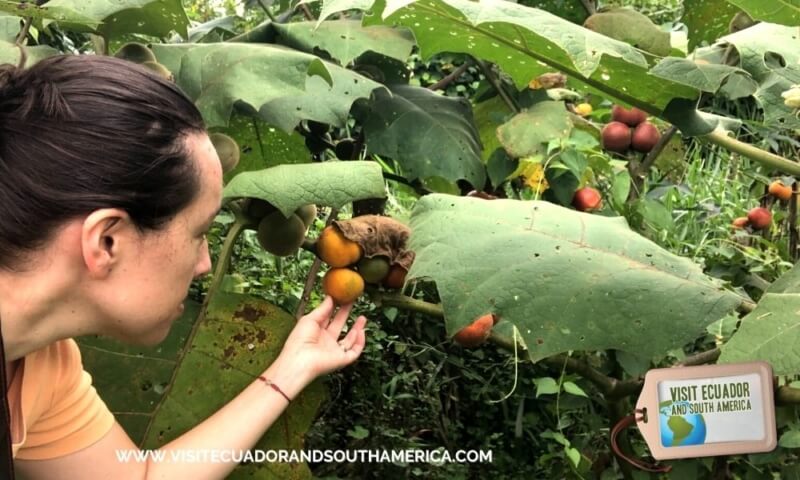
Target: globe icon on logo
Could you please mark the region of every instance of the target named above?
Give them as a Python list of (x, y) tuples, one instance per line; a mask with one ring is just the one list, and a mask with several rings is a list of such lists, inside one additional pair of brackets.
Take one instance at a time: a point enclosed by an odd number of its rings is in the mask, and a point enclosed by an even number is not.
[(681, 415), (673, 414), (673, 406), (686, 407), (687, 411), (689, 403), (684, 401), (678, 402), (668, 401), (662, 402), (659, 406), (659, 421), (662, 445), (668, 447), (694, 445), (699, 445), (705, 443), (706, 433), (706, 424), (702, 414), (693, 413), (689, 413)]

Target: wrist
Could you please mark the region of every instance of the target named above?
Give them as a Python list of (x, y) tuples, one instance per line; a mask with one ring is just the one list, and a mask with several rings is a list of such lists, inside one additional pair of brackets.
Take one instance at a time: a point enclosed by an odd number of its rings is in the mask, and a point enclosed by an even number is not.
[(313, 380), (308, 373), (306, 368), (302, 365), (298, 365), (296, 362), (288, 361), (280, 355), (265, 371), (262, 376), (270, 381), (282, 391), (289, 399), (294, 400), (309, 383)]

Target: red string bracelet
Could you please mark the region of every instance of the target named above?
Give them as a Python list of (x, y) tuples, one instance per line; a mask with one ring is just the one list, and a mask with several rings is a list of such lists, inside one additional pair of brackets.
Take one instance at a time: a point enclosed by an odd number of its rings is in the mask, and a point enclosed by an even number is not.
[(270, 387), (279, 393), (290, 403), (291, 403), (291, 399), (275, 384), (270, 380), (261, 375), (257, 377), (263, 381)]

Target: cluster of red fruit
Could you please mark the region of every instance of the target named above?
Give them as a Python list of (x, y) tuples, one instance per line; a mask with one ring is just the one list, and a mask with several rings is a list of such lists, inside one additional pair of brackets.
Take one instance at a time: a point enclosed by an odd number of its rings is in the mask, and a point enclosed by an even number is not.
[(650, 152), (658, 142), (661, 136), (657, 128), (651, 123), (647, 121), (647, 113), (634, 107), (629, 110), (619, 105), (614, 105), (612, 109), (612, 121), (605, 126), (602, 131), (602, 143), (605, 150), (624, 154), (631, 148), (637, 151), (645, 153)]
[[(768, 228), (771, 224), (772, 220), (772, 214), (768, 209), (761, 207), (757, 207), (750, 210), (746, 217), (739, 217), (733, 220), (732, 225), (734, 229), (741, 229), (748, 226), (755, 230), (760, 230)], [(793, 188), (784, 184), (779, 180), (775, 180), (769, 185), (768, 192), (771, 195), (785, 202), (791, 200), (793, 193)]]

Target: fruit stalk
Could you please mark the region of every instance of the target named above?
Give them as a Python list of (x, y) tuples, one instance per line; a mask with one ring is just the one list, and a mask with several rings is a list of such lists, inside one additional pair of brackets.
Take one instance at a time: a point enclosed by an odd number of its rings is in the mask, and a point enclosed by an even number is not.
[(230, 260), (233, 252), (233, 248), (238, 238), (245, 229), (246, 221), (244, 218), (237, 215), (226, 236), (215, 268), (212, 280), (207, 292), (204, 303), (204, 308), (208, 300), (213, 297), (220, 287), (222, 283), (224, 276), (230, 265)]
[[(310, 247), (304, 244), (304, 249), (310, 251), (315, 254), (314, 260), (307, 276), (303, 292), (300, 298), (295, 314), (295, 318), (298, 319), (303, 316), (306, 306), (310, 300), (310, 294), (314, 287), (321, 265), (321, 260), (316, 253), (316, 243), (314, 246), (312, 251)], [(338, 209), (332, 208), (326, 220), (325, 227), (331, 225), (333, 221), (337, 219), (338, 215)]]

